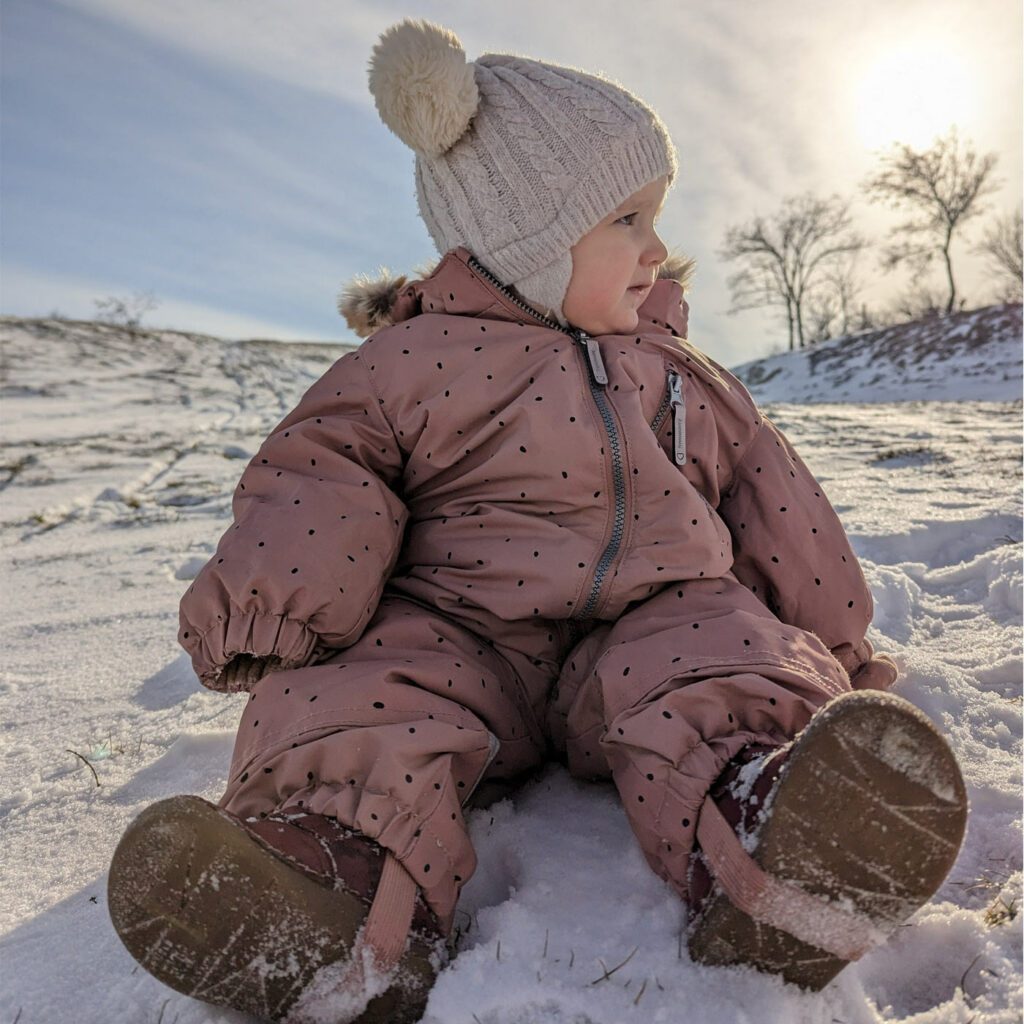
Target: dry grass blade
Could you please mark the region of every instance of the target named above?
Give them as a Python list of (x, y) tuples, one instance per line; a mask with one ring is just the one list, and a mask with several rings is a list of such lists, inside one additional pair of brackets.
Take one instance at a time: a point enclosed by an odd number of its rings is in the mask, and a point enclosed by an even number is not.
[(76, 751), (66, 748), (66, 752), (71, 754), (80, 759), (89, 769), (92, 773), (97, 787), (100, 787), (101, 785), (97, 772), (91, 762), (84, 756)]
[(604, 974), (599, 978), (594, 980), (589, 984), (595, 985), (610, 978), (616, 972), (624, 966), (630, 961), (639, 948), (635, 946), (625, 959), (617, 965), (609, 970), (601, 960), (597, 961), (601, 964)]

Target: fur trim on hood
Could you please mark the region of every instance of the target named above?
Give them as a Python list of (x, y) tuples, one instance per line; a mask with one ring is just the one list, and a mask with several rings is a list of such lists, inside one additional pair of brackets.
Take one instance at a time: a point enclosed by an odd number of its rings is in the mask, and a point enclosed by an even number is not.
[(696, 263), (695, 259), (677, 250), (672, 250), (659, 269), (659, 279), (673, 280), (680, 285), (685, 292), (688, 288), (696, 269)]
[(376, 278), (361, 274), (344, 285), (338, 299), (338, 309), (352, 331), (360, 338), (366, 338), (377, 330), (392, 324), (391, 311), (401, 290), (407, 282), (406, 275), (392, 276), (387, 267), (381, 267)]
[[(338, 309), (352, 331), (360, 338), (367, 338), (376, 331), (393, 324), (392, 311), (402, 290), (411, 279), (406, 275), (394, 275), (385, 267), (381, 267), (377, 276), (359, 275), (344, 286), (338, 298)], [(678, 252), (672, 252), (659, 268), (659, 279), (674, 280), (686, 291), (695, 270), (695, 259)], [(433, 273), (436, 264), (430, 264), (417, 269), (412, 280), (424, 280)]]

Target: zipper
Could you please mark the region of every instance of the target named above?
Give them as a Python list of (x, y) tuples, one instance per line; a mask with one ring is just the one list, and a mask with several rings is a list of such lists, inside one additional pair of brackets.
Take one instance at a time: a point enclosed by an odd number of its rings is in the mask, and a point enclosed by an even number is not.
[(667, 381), (664, 395), (654, 417), (649, 424), (651, 431), (657, 434), (671, 406), (671, 384)]
[(682, 378), (676, 371), (669, 371), (670, 402), (672, 407), (673, 427), (673, 452), (675, 464), (681, 466), (686, 464), (686, 409), (682, 389)]
[(621, 547), (626, 521), (626, 496), (623, 449), (619, 430), (604, 390), (608, 378), (597, 342), (580, 329), (570, 332), (586, 355), (589, 372), (588, 381), (591, 393), (605, 429), (612, 460), (614, 511), (612, 535), (596, 566), (589, 595), (583, 605), (573, 613), (573, 618), (590, 619), (598, 603), (605, 578)]
[(541, 314), (535, 309), (517, 296), (490, 271), (480, 263), (473, 256), (469, 256), (467, 263), (474, 271), (478, 273), (502, 293), (502, 295), (520, 309), (546, 326), (572, 336), (572, 332), (557, 322)]
[(587, 358), (593, 381), (603, 388), (609, 383), (606, 370), (598, 343), (580, 330), (578, 341), (584, 345)]
[(657, 433), (671, 408), (673, 419), (673, 457), (675, 464), (683, 466), (686, 460), (686, 413), (685, 402), (682, 391), (682, 378), (675, 370), (669, 370), (667, 374), (666, 392), (650, 425), (651, 430)]
[(583, 330), (565, 327), (556, 321), (544, 316), (517, 296), (491, 272), (471, 255), (467, 262), (471, 269), (478, 273), (518, 308), (544, 325), (571, 337), (584, 354), (587, 363), (589, 388), (605, 429), (612, 460), (614, 511), (612, 535), (598, 562), (588, 596), (583, 605), (573, 612), (571, 618), (585, 620), (591, 618), (598, 603), (605, 578), (621, 547), (626, 525), (626, 494), (623, 447), (619, 429), (604, 390), (609, 381), (599, 344)]
[[(571, 618), (566, 621), (568, 629), (569, 643), (569, 650), (573, 650), (583, 638), (588, 635), (589, 631), (581, 620)], [(557, 683), (551, 701), (557, 700)]]

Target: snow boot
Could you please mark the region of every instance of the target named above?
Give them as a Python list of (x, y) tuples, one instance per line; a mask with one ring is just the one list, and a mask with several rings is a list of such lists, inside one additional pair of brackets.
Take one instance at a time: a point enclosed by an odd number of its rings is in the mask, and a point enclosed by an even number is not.
[(435, 914), (426, 907), (416, 885), (397, 860), (372, 841), (325, 817), (290, 808), (258, 820), (244, 821), (196, 796), (176, 796), (151, 805), (128, 827), (113, 856), (108, 887), (109, 912), (118, 935), (134, 958), (161, 982), (193, 998), (250, 1013), (261, 1020), (341, 1024), (403, 1023), (419, 1020), (446, 948)]
[(702, 805), (690, 878), (691, 922), (688, 944), (692, 959), (710, 965), (751, 965), (807, 989), (820, 990), (848, 963), (880, 944), (939, 888), (957, 857), (966, 827), (967, 801), (964, 783), (952, 751), (938, 730), (919, 710), (895, 695), (866, 690), (847, 693), (824, 706), (792, 742), (772, 752), (749, 750), (729, 765)]

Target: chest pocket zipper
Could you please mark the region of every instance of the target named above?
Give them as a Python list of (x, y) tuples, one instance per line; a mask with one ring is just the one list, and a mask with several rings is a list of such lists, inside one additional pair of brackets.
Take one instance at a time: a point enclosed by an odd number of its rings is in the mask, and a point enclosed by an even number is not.
[(650, 426), (656, 434), (670, 409), (673, 422), (673, 459), (676, 464), (682, 466), (686, 460), (686, 410), (682, 390), (682, 378), (675, 370), (669, 370), (667, 374), (667, 383), (666, 394)]
[(680, 374), (670, 370), (668, 374), (669, 393), (673, 422), (673, 452), (674, 462), (681, 467), (686, 461), (686, 409), (682, 391), (682, 380)]

